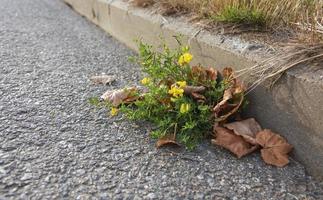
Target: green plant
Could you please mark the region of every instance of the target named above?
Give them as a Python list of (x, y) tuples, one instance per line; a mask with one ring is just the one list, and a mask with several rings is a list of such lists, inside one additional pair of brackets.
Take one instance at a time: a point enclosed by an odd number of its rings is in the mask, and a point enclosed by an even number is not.
[(191, 66), (190, 63), (193, 57), (188, 46), (179, 46), (176, 50), (171, 50), (164, 44), (160, 51), (156, 51), (152, 46), (139, 42), (139, 56), (130, 59), (140, 65), (146, 76), (140, 82), (145, 87), (133, 87), (107, 91), (99, 98), (88, 99), (90, 103), (97, 106), (107, 106), (110, 110), (110, 114), (114, 116), (121, 112), (131, 120), (143, 120), (152, 122), (156, 127), (151, 133), (152, 138), (158, 139), (156, 146), (159, 147), (168, 144), (184, 144), (188, 150), (194, 149), (199, 142), (206, 136), (212, 134), (211, 143), (229, 150), (239, 158), (251, 153), (260, 148), (262, 157), (266, 163), (281, 167), (288, 164), (288, 153), (292, 150), (292, 146), (281, 136), (267, 129), (263, 130), (254, 118), (243, 120), (234, 118), (234, 114), (247, 105), (244, 97), (245, 87), (236, 79), (232, 68), (224, 68), (221, 74), (213, 68), (206, 68), (202, 66)]
[[(193, 149), (205, 136), (212, 133), (212, 127), (215, 122), (223, 121), (241, 107), (243, 98), (243, 90), (232, 76), (232, 69), (226, 68), (225, 73), (220, 77), (218, 72), (212, 68), (207, 68), (200, 66), (191, 66), (190, 63), (193, 57), (188, 46), (179, 46), (176, 50), (171, 50), (164, 44), (161, 51), (154, 50), (152, 46), (139, 42), (139, 56), (131, 59), (140, 65), (143, 71), (147, 76), (141, 80), (141, 83), (146, 89), (133, 88), (107, 92), (103, 99), (106, 99), (105, 103), (111, 110), (111, 115), (116, 115), (119, 111), (132, 120), (143, 120), (148, 121), (156, 125), (156, 129), (151, 133), (151, 137), (161, 140), (183, 143), (188, 149)], [(92, 99), (91, 102), (99, 105), (98, 101)]]
[(234, 23), (238, 23), (251, 25), (255, 25), (264, 26), (266, 23), (266, 19), (263, 13), (255, 9), (245, 8), (240, 8), (232, 6), (226, 6), (220, 13), (214, 17), (211, 17), (218, 21)]

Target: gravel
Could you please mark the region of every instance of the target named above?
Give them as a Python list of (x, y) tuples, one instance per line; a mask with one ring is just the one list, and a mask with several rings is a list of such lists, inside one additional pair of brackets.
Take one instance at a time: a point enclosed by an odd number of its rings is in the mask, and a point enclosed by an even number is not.
[[(127, 56), (135, 54), (95, 26), (75, 13), (60, 0), (0, 0), (0, 157), (0, 199), (157, 199), (314, 199), (323, 199), (323, 185), (306, 174), (303, 166), (294, 160), (286, 168), (277, 168), (264, 164), (258, 153), (239, 160), (223, 149), (211, 146), (207, 140), (193, 152), (168, 149), (157, 150), (154, 146), (154, 141), (147, 137), (150, 130), (149, 126), (143, 123), (136, 123), (125, 120), (120, 116), (113, 118), (108, 117), (107, 110), (95, 108), (88, 103), (89, 97), (98, 96), (108, 89), (119, 88), (138, 82), (141, 76), (139, 68), (128, 63)], [(88, 77), (102, 73), (117, 75), (118, 79), (114, 84), (106, 86), (92, 85)]]

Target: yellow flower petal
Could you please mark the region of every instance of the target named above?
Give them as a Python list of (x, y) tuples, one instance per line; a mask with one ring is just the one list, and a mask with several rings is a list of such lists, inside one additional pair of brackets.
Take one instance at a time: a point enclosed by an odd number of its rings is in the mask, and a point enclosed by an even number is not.
[(186, 103), (182, 104), (181, 103), (180, 109), (180, 113), (185, 114), (183, 113), (187, 113), (190, 109), (191, 105), (190, 107), (190, 104)]
[(185, 54), (181, 55), (178, 61), (179, 65), (184, 66), (182, 65), (186, 64), (190, 63), (193, 58), (193, 55), (189, 53), (183, 53)]
[(141, 82), (144, 86), (145, 85), (149, 84), (151, 80), (149, 80), (151, 79), (146, 77), (142, 79)]
[(180, 88), (185, 88), (187, 84), (186, 85), (186, 81), (177, 81), (176, 83), (178, 84)]
[(110, 112), (111, 116), (116, 116), (117, 115), (119, 110), (117, 108), (113, 107)]
[(171, 89), (167, 92), (170, 94), (174, 97), (176, 98), (181, 97), (183, 96), (184, 90), (180, 88), (179, 89), (176, 85), (172, 85), (174, 86), (171, 86)]

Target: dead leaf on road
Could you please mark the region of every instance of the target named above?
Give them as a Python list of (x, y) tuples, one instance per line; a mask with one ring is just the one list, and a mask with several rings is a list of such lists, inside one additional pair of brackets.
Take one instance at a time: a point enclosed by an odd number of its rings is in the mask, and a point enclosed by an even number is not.
[(95, 84), (102, 84), (106, 85), (111, 83), (115, 81), (116, 79), (116, 77), (115, 76), (107, 75), (99, 75), (97, 76), (93, 76), (89, 79)]
[(277, 134), (272, 132), (271, 130), (266, 129), (256, 134), (256, 140), (263, 148), (261, 151), (261, 155), (263, 159), (266, 163), (280, 167), (282, 167), (288, 164), (289, 162), (288, 158), (288, 154), (292, 149), (292, 145), (291, 145), (281, 136)]
[(229, 129), (218, 126), (214, 128), (216, 137), (216, 139), (213, 139), (212, 142), (213, 144), (221, 146), (227, 149), (237, 156), (239, 158), (240, 158), (256, 150), (258, 147), (257, 145), (253, 145), (245, 141), (243, 137), (235, 134), (230, 130)]
[(126, 102), (129, 103), (136, 100), (138, 98), (133, 94), (138, 90), (135, 88), (124, 88), (126, 89), (110, 90), (106, 91), (100, 98), (104, 100), (109, 102), (115, 107), (119, 106), (122, 102)]
[(179, 146), (179, 145), (176, 141), (176, 140), (173, 135), (167, 135), (159, 139), (158, 140), (156, 143), (156, 147), (159, 148), (163, 146), (170, 145), (174, 145)]
[(233, 131), (236, 135), (240, 135), (241, 136), (248, 142), (254, 145), (256, 145), (258, 144), (256, 140), (256, 134), (262, 130), (260, 126), (257, 121), (253, 118), (251, 118), (244, 120), (226, 124), (223, 126)]

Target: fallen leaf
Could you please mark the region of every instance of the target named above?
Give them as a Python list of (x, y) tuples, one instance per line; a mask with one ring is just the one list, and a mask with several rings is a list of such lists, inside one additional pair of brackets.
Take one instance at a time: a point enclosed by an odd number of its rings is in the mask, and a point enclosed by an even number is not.
[(229, 79), (233, 77), (233, 69), (231, 67), (227, 67), (223, 69), (222, 74), (223, 78), (225, 79)]
[(159, 148), (163, 146), (170, 145), (174, 145), (179, 146), (179, 145), (176, 141), (173, 135), (167, 135), (159, 139), (158, 140), (156, 143), (156, 147)]
[(234, 133), (234, 134), (242, 136), (246, 141), (254, 145), (256, 145), (258, 144), (256, 140), (256, 134), (262, 130), (260, 126), (257, 121), (253, 118), (251, 118), (244, 120), (231, 123), (225, 124), (223, 126), (233, 131)]
[(199, 102), (205, 102), (206, 101), (206, 97), (198, 93), (193, 92), (192, 94), (191, 92), (191, 96), (194, 97), (192, 98), (198, 101)]
[(225, 112), (225, 114), (219, 115), (214, 115), (219, 118), (215, 120), (221, 122), (223, 122), (224, 121), (231, 116), (237, 112), (241, 106), (244, 99), (244, 96), (241, 96), (238, 103), (233, 104), (229, 104), (225, 106), (229, 108), (231, 107), (232, 108), (229, 112)]
[(205, 102), (206, 98), (204, 95), (200, 94), (201, 93), (202, 93), (207, 89), (203, 86), (186, 86), (184, 89), (184, 93), (187, 95), (189, 95), (198, 102)]
[(239, 158), (240, 158), (256, 150), (258, 147), (257, 145), (253, 145), (245, 141), (243, 137), (235, 134), (230, 130), (229, 129), (218, 126), (214, 128), (215, 132), (216, 139), (214, 139), (211, 141), (213, 144), (221, 146), (230, 151), (234, 154)]
[(202, 93), (207, 89), (203, 86), (186, 86), (184, 89), (184, 93), (188, 95), (191, 95), (193, 93)]
[(292, 145), (291, 145), (281, 136), (277, 134), (272, 132), (271, 130), (266, 129), (262, 131), (261, 131), (256, 134), (256, 139), (257, 143), (263, 147), (263, 149), (261, 149), (261, 155), (264, 161), (268, 164), (274, 165), (279, 167), (283, 167), (289, 163), (288, 157), (288, 153), (292, 150)]
[(229, 99), (230, 100), (233, 97), (231, 89), (228, 89), (224, 91), (223, 99), (213, 108), (213, 111), (218, 114), (221, 110), (221, 107), (225, 105)]
[(211, 67), (207, 68), (200, 66), (193, 66), (191, 70), (191, 77), (197, 80), (201, 83), (205, 83), (207, 81), (211, 80), (215, 81), (217, 79), (218, 75), (218, 71), (215, 69)]
[(218, 71), (215, 69), (211, 67), (210, 67), (206, 69), (206, 71), (208, 79), (215, 81), (217, 79), (218, 75)]
[(115, 107), (119, 106), (121, 103), (126, 102), (128, 103), (133, 101), (137, 99), (137, 97), (132, 94), (138, 90), (135, 88), (125, 88), (123, 89), (113, 90), (109, 90), (104, 93), (100, 98), (101, 99), (109, 102)]
[(111, 83), (115, 81), (116, 79), (116, 77), (115, 76), (107, 75), (101, 75), (97, 76), (93, 76), (89, 79), (95, 84), (102, 84), (106, 85)]
[(214, 114), (216, 119), (216, 121), (221, 122), (225, 121), (226, 119), (237, 112), (241, 106), (243, 102), (244, 98), (244, 94), (245, 89), (244, 85), (235, 78), (234, 75), (232, 68), (224, 68), (222, 75), (225, 81), (226, 81), (229, 86), (229, 88), (225, 90), (223, 96), (222, 100), (213, 107)]

